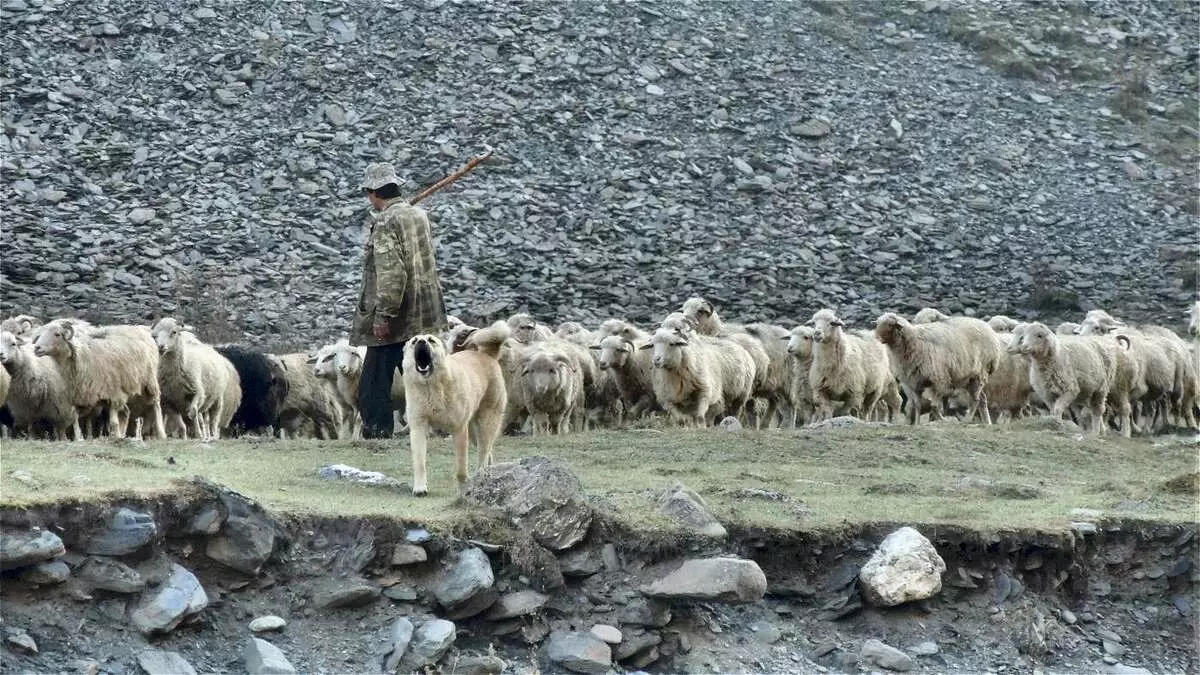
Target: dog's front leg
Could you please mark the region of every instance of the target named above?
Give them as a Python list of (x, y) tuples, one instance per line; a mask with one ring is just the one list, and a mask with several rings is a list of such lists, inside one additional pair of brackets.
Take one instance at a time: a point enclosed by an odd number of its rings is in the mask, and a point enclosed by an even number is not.
[(429, 427), (422, 421), (414, 421), (410, 426), (410, 444), (412, 456), (413, 475), (412, 490), (414, 496), (426, 496), (428, 491), (426, 465), (427, 445)]
[(468, 477), (468, 455), (470, 435), (469, 434), (469, 425), (465, 425), (453, 433), (455, 452), (455, 459), (456, 477), (460, 491), (462, 490)]

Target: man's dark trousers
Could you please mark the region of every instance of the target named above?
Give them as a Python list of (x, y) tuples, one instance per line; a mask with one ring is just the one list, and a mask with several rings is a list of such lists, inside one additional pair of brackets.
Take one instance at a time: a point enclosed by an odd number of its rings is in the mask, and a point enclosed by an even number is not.
[(362, 434), (363, 438), (390, 438), (393, 434), (394, 423), (391, 393), (394, 377), (401, 377), (399, 370), (402, 364), (404, 341), (392, 344), (367, 347), (359, 384), (358, 395), (359, 408), (363, 423)]

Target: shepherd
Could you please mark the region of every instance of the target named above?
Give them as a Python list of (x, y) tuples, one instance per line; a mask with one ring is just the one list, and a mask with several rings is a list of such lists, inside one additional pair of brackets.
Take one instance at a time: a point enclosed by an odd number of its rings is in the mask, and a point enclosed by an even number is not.
[(366, 225), (368, 232), (365, 237), (361, 289), (350, 339), (351, 344), (367, 346), (358, 392), (363, 438), (390, 438), (393, 432), (393, 406), (391, 396), (393, 380), (402, 364), (404, 343), (410, 336), (426, 333), (440, 333), (447, 328), (446, 312), (428, 217), (425, 211), (400, 197), (401, 180), (390, 163), (373, 163), (367, 167), (361, 187), (371, 206)]

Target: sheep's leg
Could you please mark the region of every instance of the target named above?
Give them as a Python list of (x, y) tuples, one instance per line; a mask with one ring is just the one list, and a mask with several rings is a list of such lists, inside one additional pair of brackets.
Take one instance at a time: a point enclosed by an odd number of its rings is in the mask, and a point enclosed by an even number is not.
[(1094, 434), (1102, 436), (1105, 432), (1105, 404), (1107, 396), (1107, 392), (1095, 392), (1091, 397), (1090, 405), (1092, 417), (1092, 429)]
[(1121, 433), (1124, 438), (1131, 438), (1133, 422), (1132, 405), (1127, 396), (1122, 396), (1117, 403), (1117, 407), (1120, 418)]
[(110, 437), (119, 439), (124, 437), (124, 424), (122, 423), (120, 411), (116, 405), (110, 405), (108, 409), (108, 415), (109, 433)]

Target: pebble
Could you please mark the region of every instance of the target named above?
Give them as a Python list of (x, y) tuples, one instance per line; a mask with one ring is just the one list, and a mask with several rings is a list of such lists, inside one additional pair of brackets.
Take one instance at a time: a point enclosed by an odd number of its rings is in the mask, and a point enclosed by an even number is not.
[(254, 619), (249, 623), (249, 628), (252, 632), (257, 633), (282, 629), (286, 626), (286, 622), (283, 618), (273, 615), (266, 615)]
[(591, 628), (590, 633), (594, 636), (609, 644), (619, 644), (622, 640), (622, 632), (616, 627), (604, 624), (597, 624)]

